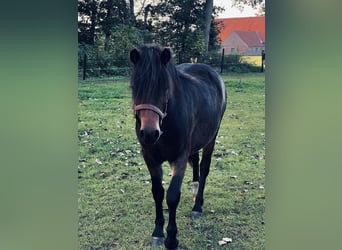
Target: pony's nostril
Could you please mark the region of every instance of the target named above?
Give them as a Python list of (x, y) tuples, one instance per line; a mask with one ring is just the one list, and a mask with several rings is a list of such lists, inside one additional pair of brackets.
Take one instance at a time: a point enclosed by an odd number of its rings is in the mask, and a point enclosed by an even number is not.
[(141, 129), (139, 132), (139, 136), (143, 143), (148, 144), (152, 144), (156, 143), (156, 142), (159, 138), (161, 134), (161, 131), (159, 130), (153, 130)]

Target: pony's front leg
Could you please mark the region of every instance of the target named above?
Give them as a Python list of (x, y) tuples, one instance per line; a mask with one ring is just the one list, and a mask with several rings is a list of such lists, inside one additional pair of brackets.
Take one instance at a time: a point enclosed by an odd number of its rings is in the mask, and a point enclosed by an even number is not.
[(152, 186), (152, 192), (155, 203), (155, 211), (156, 217), (155, 222), (155, 226), (154, 230), (152, 234), (152, 245), (153, 247), (162, 245), (164, 240), (164, 235), (163, 228), (165, 220), (164, 219), (162, 205), (164, 197), (164, 189), (162, 185), (162, 167), (161, 165), (157, 167), (149, 167), (149, 171), (151, 176)]
[(181, 187), (185, 171), (186, 165), (186, 157), (184, 160), (178, 161), (175, 163), (171, 164), (172, 172), (172, 176), (171, 181), (169, 187), (167, 191), (167, 195), (166, 199), (168, 207), (169, 213), (169, 220), (167, 228), (167, 237), (165, 241), (165, 245), (166, 249), (178, 249), (177, 231), (176, 218), (176, 210), (178, 206), (180, 200), (181, 192)]

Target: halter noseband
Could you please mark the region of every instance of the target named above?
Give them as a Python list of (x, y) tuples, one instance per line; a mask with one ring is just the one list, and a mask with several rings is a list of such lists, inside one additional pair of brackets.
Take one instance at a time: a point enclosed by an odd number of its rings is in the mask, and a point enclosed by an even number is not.
[(167, 115), (168, 104), (169, 98), (169, 89), (168, 91), (167, 89), (166, 94), (165, 110), (164, 112), (160, 110), (157, 106), (150, 104), (142, 104), (134, 105), (134, 114), (137, 118), (137, 112), (141, 110), (149, 110), (154, 112), (157, 113), (160, 119), (160, 125), (162, 125), (163, 118), (164, 119)]
[(158, 114), (160, 119), (160, 124), (162, 124), (162, 120), (167, 116), (167, 105), (168, 103), (166, 102), (165, 112), (163, 112), (157, 107), (151, 104), (143, 104), (135, 105), (134, 109), (135, 113), (135, 117), (136, 116), (138, 111), (143, 110), (150, 110)]
[(138, 104), (140, 105), (135, 105), (134, 110), (136, 115), (137, 113), (137, 111), (144, 110), (150, 110), (158, 114), (161, 119), (164, 119), (166, 117), (167, 113), (162, 112), (159, 108), (151, 104)]

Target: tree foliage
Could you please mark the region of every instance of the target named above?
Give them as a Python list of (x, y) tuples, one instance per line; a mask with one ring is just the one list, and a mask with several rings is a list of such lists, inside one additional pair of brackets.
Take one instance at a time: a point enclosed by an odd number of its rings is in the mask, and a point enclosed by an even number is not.
[(254, 8), (259, 10), (259, 15), (265, 15), (265, 0), (232, 0), (232, 6), (238, 7), (241, 10), (243, 10), (245, 6), (250, 6)]
[(96, 39), (96, 32), (98, 24), (98, 16), (99, 2), (98, 2), (94, 0), (79, 0), (78, 3), (78, 39), (79, 43), (91, 44), (95, 44), (94, 43)]
[[(189, 62), (195, 58), (199, 61), (203, 60), (208, 46), (208, 50), (217, 49), (219, 45), (217, 41), (218, 31), (216, 23), (212, 22), (208, 23), (208, 11), (205, 7), (208, 0), (159, 0), (154, 6), (142, 0), (142, 6), (140, 11), (135, 16), (133, 10), (135, 1), (131, 0), (78, 0), (78, 37), (80, 52), (80, 61), (84, 54), (85, 54), (97, 61), (96, 68), (129, 66), (128, 55), (129, 50), (141, 43), (155, 42), (166, 46), (170, 46), (174, 51), (176, 56), (177, 62)], [(220, 9), (213, 7), (209, 14), (212, 21)], [(208, 29), (205, 29), (206, 23), (210, 25), (209, 34), (209, 41), (205, 39)]]
[[(181, 0), (162, 0), (157, 5), (149, 6), (150, 17), (146, 21), (147, 28), (153, 35), (154, 41), (172, 47), (177, 57), (178, 63), (189, 62), (193, 59), (203, 60), (206, 50), (218, 49), (219, 45), (217, 39), (218, 33), (219, 35), (217, 24), (213, 22), (208, 23), (209, 27), (208, 34), (208, 41), (205, 40), (206, 32), (206, 13), (205, 9), (207, 0), (189, 0), (185, 1)], [(211, 22), (217, 13), (222, 9), (214, 7), (210, 14)], [(208, 48), (206, 48), (206, 43), (208, 43)]]
[(197, 1), (193, 0), (184, 1), (180, 0), (171, 0), (169, 1), (162, 1), (159, 5), (155, 6), (154, 13), (161, 17), (154, 27), (155, 38), (158, 43), (171, 46), (178, 56), (179, 63), (189, 61), (190, 57), (200, 57), (204, 47), (204, 38), (203, 34), (204, 18), (204, 1), (202, 0)]

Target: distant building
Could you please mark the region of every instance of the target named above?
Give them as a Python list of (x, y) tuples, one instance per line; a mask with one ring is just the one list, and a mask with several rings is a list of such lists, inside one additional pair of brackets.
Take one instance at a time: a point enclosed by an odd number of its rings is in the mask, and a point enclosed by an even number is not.
[(225, 54), (229, 54), (254, 55), (261, 55), (263, 50), (265, 50), (265, 16), (259, 16), (257, 17), (231, 18), (227, 18), (215, 19), (215, 21), (220, 23), (221, 32), (220, 33), (219, 38), (221, 42), (221, 47), (225, 49)]
[(222, 47), (226, 49), (225, 50), (226, 54), (237, 54), (246, 55), (250, 56), (261, 55), (262, 51), (265, 50), (265, 42), (260, 34), (260, 33), (253, 31), (232, 31), (228, 38), (222, 43)]

